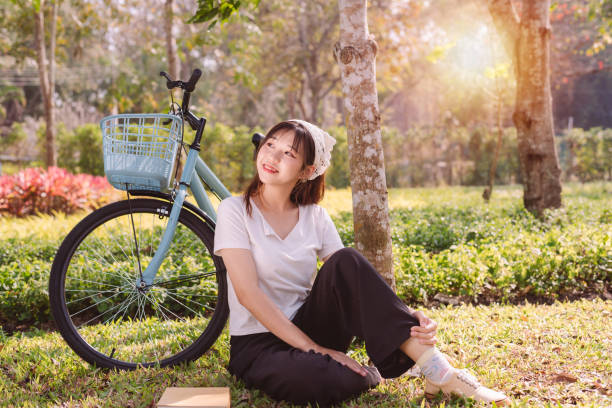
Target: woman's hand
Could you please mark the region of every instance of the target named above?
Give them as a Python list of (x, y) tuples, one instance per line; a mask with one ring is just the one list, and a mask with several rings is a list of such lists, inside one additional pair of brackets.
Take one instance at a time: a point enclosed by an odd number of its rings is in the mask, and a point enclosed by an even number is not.
[(334, 360), (347, 367), (362, 376), (366, 376), (367, 372), (360, 363), (350, 357), (346, 354), (339, 351), (323, 347), (318, 345), (312, 349), (314, 351), (323, 354), (328, 354)]
[(424, 312), (418, 311), (413, 314), (419, 321), (419, 326), (413, 326), (411, 330), (411, 336), (418, 339), (419, 343), (429, 345), (433, 345), (437, 343), (437, 340), (435, 336), (437, 331), (437, 323), (433, 320), (425, 316)]

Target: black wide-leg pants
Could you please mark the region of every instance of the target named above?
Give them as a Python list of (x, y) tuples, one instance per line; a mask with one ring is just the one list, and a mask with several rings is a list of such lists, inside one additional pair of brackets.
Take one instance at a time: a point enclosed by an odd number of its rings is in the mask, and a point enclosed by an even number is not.
[[(333, 254), (318, 272), (310, 294), (293, 319), (294, 323), (319, 345), (346, 353), (352, 340), (356, 336), (364, 340), (367, 353), (383, 378), (397, 377), (415, 364), (398, 348), (410, 335), (411, 327), (420, 324), (367, 260), (354, 248), (344, 248)], [(304, 352), (289, 345), (268, 332), (249, 335), (231, 337), (229, 372), (242, 379), (248, 387), (258, 388), (277, 400), (285, 400), (295, 404), (316, 404), (326, 406), (357, 395), (378, 384), (380, 377), (372, 370), (364, 377), (335, 361), (329, 356), (312, 351)]]

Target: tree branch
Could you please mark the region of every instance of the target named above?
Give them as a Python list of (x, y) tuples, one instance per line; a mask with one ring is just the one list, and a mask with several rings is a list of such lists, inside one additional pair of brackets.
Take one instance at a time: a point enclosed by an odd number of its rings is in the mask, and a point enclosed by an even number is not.
[(331, 31), (332, 30), (336, 27), (339, 20), (339, 11), (335, 13), (334, 13), (328, 21), (325, 29), (321, 36), (320, 40), (315, 44), (314, 49), (315, 52), (318, 52), (325, 43), (327, 37)]
[(323, 99), (331, 90), (335, 88), (336, 84), (340, 81), (341, 77), (339, 76), (333, 80), (327, 88), (321, 94), (320, 98)]
[(503, 41), (504, 47), (513, 61), (515, 60), (515, 45), (519, 38), (519, 29), (520, 21), (512, 4), (511, 0), (487, 0), (488, 8), (498, 32)]

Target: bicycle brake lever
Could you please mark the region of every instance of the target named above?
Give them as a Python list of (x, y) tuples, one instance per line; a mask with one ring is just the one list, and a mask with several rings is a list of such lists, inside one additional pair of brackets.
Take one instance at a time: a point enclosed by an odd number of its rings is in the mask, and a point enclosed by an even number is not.
[(167, 81), (166, 85), (168, 89), (172, 89), (177, 87), (181, 87), (182, 83), (183, 82), (179, 80), (177, 81), (172, 80), (168, 74), (166, 72), (162, 71), (160, 72), (160, 76), (166, 77)]

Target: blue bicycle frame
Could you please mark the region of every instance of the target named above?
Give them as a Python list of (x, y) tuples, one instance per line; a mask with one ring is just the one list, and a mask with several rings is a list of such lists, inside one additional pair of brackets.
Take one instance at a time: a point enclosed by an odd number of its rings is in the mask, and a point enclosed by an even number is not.
[(212, 220), (216, 222), (216, 212), (207, 194), (201, 179), (205, 182), (208, 187), (221, 199), (232, 196), (229, 191), (206, 164), (199, 156), (199, 150), (190, 147), (183, 171), (178, 190), (176, 193), (165, 232), (153, 258), (142, 274), (142, 279), (139, 278), (139, 286), (144, 287), (152, 285), (158, 270), (166, 255), (169, 249), (175, 233), (180, 212), (187, 195), (187, 190), (190, 187), (198, 205)]

